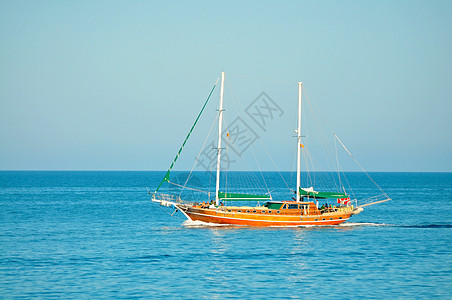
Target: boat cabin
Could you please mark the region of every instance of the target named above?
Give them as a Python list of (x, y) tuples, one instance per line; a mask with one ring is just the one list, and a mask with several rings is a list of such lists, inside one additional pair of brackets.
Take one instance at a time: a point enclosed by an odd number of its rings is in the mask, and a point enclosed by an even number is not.
[(264, 207), (271, 209), (275, 209), (279, 210), (286, 209), (311, 209), (316, 208), (315, 204), (312, 202), (306, 202), (286, 201), (270, 201), (266, 203), (265, 202)]
[(321, 213), (329, 212), (333, 212), (338, 210), (338, 208), (331, 205), (324, 205), (323, 204), (321, 208), (318, 208), (314, 202), (306, 202), (286, 201), (270, 201), (263, 205), (265, 207), (269, 209), (278, 210), (301, 210), (305, 212), (312, 212), (310, 213), (317, 211)]

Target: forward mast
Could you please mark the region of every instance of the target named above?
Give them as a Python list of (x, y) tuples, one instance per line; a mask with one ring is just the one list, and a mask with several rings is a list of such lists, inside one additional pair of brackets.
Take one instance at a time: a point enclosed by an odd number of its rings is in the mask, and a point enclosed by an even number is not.
[(220, 171), (221, 165), (220, 167), (221, 159), (221, 138), (222, 130), (223, 108), (224, 86), (225, 73), (221, 71), (221, 80), (220, 97), (219, 116), (218, 137), (217, 161), (216, 180), (215, 202), (217, 206), (220, 205), (219, 193), (220, 181)]

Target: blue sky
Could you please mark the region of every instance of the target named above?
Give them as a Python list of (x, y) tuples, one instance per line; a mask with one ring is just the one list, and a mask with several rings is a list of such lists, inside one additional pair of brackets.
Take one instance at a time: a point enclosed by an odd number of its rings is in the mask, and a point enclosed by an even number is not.
[[(292, 98), (296, 101), (297, 81), (303, 81), (306, 92), (366, 169), (370, 171), (452, 171), (452, 88), (452, 34), (452, 1), (264, 1), (167, 1), (0, 1), (0, 170), (162, 170), (167, 169), (219, 73), (224, 70), (234, 81), (234, 91), (248, 99), (260, 91), (271, 92), (289, 117)], [(277, 127), (266, 138), (275, 141), (284, 129)], [(269, 142), (268, 151), (278, 153), (281, 144)], [(253, 91), (246, 95), (246, 87), (252, 87)]]

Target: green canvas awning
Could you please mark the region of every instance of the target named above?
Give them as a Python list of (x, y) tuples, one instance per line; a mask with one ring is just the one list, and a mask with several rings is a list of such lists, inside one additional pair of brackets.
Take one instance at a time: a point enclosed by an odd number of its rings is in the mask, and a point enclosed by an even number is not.
[(314, 191), (310, 189), (309, 190), (301, 188), (300, 189), (300, 196), (309, 197), (317, 199), (331, 199), (346, 198), (350, 197), (348, 195), (343, 193), (325, 192), (320, 192)]
[(243, 201), (250, 201), (255, 200), (253, 201), (267, 200), (272, 199), (271, 196), (267, 195), (258, 195), (250, 194), (230, 193), (226, 193), (219, 191), (218, 194), (218, 198), (221, 200)]

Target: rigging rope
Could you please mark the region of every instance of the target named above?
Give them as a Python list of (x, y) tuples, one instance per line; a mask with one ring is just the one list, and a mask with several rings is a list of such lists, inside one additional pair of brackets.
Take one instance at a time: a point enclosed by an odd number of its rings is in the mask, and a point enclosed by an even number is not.
[(163, 179), (157, 188), (154, 193), (157, 193), (161, 186), (165, 181), (169, 181), (170, 172), (179, 156), (186, 143), (190, 136), (199, 119), (207, 104), (220, 78), (220, 76), (216, 81), (209, 94), (204, 104), (195, 121), (185, 139), (169, 168)]
[[(337, 146), (336, 139), (335, 141), (335, 151), (336, 155), (337, 171), (338, 175), (339, 185), (342, 186), (340, 171), (339, 161), (338, 157)], [(344, 193), (346, 193), (345, 190), (344, 188)]]
[(353, 156), (350, 152), (345, 146), (336, 134), (334, 134), (334, 135), (339, 142), (346, 151), (355, 162), (369, 179), (370, 180), (371, 180), (374, 185), (379, 188), (382, 193), (388, 198), (390, 197), (383, 191), (383, 190), (371, 177), (364, 169), (360, 164)]
[[(238, 100), (237, 99), (230, 84), (227, 85), (227, 90), (230, 94), (232, 99), (231, 103), (235, 106), (237, 114), (242, 120), (244, 119), (241, 113), (241, 112), (245, 111)], [(253, 150), (253, 146), (251, 144), (250, 148), (252, 151), (253, 156), (257, 164), (268, 193), (270, 193), (264, 176), (262, 170), (257, 162), (257, 160), (255, 154)], [(251, 183), (252, 178), (248, 178), (244, 177), (244, 179), (246, 179), (250, 182), (247, 186), (254, 186)], [(249, 177), (254, 177), (255, 181), (258, 182), (257, 178), (253, 173), (249, 172), (251, 176)], [(226, 80), (228, 84), (229, 82), (228, 78), (227, 77)], [(260, 138), (256, 139), (260, 141)]]
[(333, 153), (331, 144), (329, 142), (326, 137), (330, 134), (327, 135), (321, 125), (321, 124), (325, 122), (321, 122), (319, 117), (316, 112), (310, 100), (306, 89), (304, 90), (306, 102), (313, 118), (313, 122), (316, 126), (318, 132), (316, 135), (320, 138), (321, 149), (326, 159), (325, 160), (328, 165), (329, 171), (330, 169), (331, 178), (334, 183), (339, 190), (344, 188), (341, 183), (337, 184), (335, 176), (333, 174), (335, 157), (338, 158)]
[(262, 170), (254, 152), (254, 150), (252, 147), (251, 150), (253, 154), (253, 156), (258, 167), (264, 183), (267, 190), (267, 192), (270, 196), (271, 198), (271, 193), (265, 180)]
[[(167, 182), (169, 183), (176, 186), (181, 187), (184, 189), (189, 189), (195, 191), (204, 193), (208, 194), (209, 193), (208, 191), (204, 191), (202, 190), (189, 187), (187, 187), (184, 185), (180, 185), (176, 183), (169, 181)], [(180, 197), (180, 194), (179, 195)]]
[(202, 152), (209, 137), (219, 116), (219, 114), (218, 113), (216, 117), (214, 120), (207, 136), (204, 141), (202, 146), (197, 156), (193, 165), (185, 182), (183, 188), (180, 193), (179, 196), (182, 194), (183, 190), (187, 184), (192, 173), (199, 159)]

